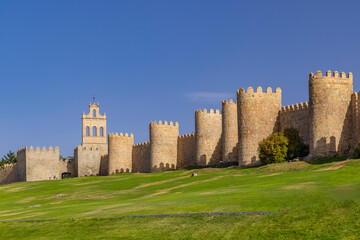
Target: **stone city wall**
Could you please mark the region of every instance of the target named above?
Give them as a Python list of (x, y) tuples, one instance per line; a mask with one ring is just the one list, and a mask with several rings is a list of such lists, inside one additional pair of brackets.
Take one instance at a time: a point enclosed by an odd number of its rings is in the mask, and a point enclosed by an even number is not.
[(5, 184), (13, 183), (18, 181), (17, 176), (17, 165), (16, 163), (14, 164), (6, 164), (2, 167), (4, 168), (0, 168), (0, 185)]
[(128, 133), (123, 134), (123, 133), (118, 134), (118, 133), (108, 135), (109, 153), (109, 175), (124, 172), (132, 172), (132, 151), (134, 143), (134, 138), (133, 134), (128, 135)]
[(228, 101), (226, 100), (222, 102), (222, 162), (231, 162), (238, 161), (238, 127), (237, 104), (235, 100), (235, 103), (232, 99)]
[(309, 118), (309, 106), (308, 102), (304, 102), (304, 103), (297, 104), (284, 107), (282, 107), (280, 113), (279, 111), (280, 131), (282, 131), (286, 128), (294, 128), (298, 130), (299, 132), (300, 137), (303, 139), (306, 144), (309, 144), (309, 123), (310, 125)]
[(339, 74), (336, 70), (333, 74), (331, 71), (327, 71), (324, 77), (321, 71), (317, 71), (315, 75), (310, 72), (309, 79), (309, 111), (311, 124), (310, 125), (310, 153), (312, 157), (316, 158), (347, 154), (350, 150), (352, 141), (352, 118), (350, 101), (353, 90), (353, 77), (352, 72), (347, 75), (343, 72)]
[(150, 172), (150, 142), (142, 142), (144, 143), (140, 143), (133, 146), (132, 157), (132, 172), (134, 172), (145, 173)]
[(214, 111), (212, 108), (208, 113), (207, 109), (202, 110), (197, 110), (195, 113), (195, 124), (196, 146), (196, 159), (197, 165), (205, 166), (206, 165), (215, 165), (221, 161), (222, 157), (222, 142), (221, 138), (222, 134), (222, 116), (219, 110)]
[(352, 121), (352, 126), (353, 132), (352, 141), (351, 145), (353, 149), (355, 148), (360, 140), (360, 97), (360, 92), (358, 93), (354, 92), (351, 97), (351, 103)]
[(164, 170), (171, 169), (175, 169), (177, 164), (177, 149), (178, 145), (177, 142), (179, 134), (179, 125), (176, 121), (176, 123), (164, 121), (164, 123), (161, 121), (158, 122), (154, 121), (149, 124), (150, 128), (150, 143), (151, 147), (150, 154), (150, 162), (151, 172)]
[(76, 176), (75, 169), (75, 162), (74, 160), (66, 159), (60, 159), (59, 162), (59, 175), (61, 179), (62, 175), (61, 174), (66, 172), (71, 174), (71, 177), (75, 177)]
[(239, 89), (237, 92), (238, 118), (239, 138), (239, 166), (252, 165), (257, 164), (259, 160), (258, 155), (258, 146), (259, 142), (266, 138), (275, 131), (279, 130), (278, 121), (278, 115), (281, 108), (281, 89), (277, 88), (274, 94), (269, 86), (264, 94), (262, 87), (258, 87), (256, 92), (254, 92), (253, 88), (249, 87), (245, 93), (245, 89)]
[(87, 145), (85, 146), (81, 145), (74, 150), (75, 164), (75, 169), (76, 175), (77, 177), (90, 176), (95, 176), (100, 174), (101, 158), (103, 155), (102, 153), (103, 149), (99, 146), (93, 145), (95, 146)]
[(196, 165), (196, 142), (195, 133), (190, 133), (192, 134), (186, 134), (179, 136), (178, 137), (177, 163), (176, 168), (183, 168), (181, 167)]
[(59, 151), (59, 146), (54, 149), (50, 146), (48, 150), (44, 146), (40, 151), (40, 147), (36, 147), (35, 150), (32, 145), (30, 148), (25, 147), (17, 151), (17, 159), (19, 164), (17, 167), (18, 173), (18, 177), (19, 181), (36, 181), (41, 180), (60, 179), (59, 158), (60, 158)]

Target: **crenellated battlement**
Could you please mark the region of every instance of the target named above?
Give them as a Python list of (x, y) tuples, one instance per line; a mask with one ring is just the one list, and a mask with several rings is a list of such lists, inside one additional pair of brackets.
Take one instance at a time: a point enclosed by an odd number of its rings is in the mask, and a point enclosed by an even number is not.
[(150, 122), (149, 125), (152, 126), (173, 126), (178, 127), (179, 125), (179, 123), (177, 122), (173, 123), (172, 121), (168, 122), (166, 121), (162, 122), (160, 119), (160, 121), (156, 122), (158, 121)]
[(259, 86), (256, 90), (256, 92), (254, 92), (254, 90), (250, 85), (245, 92), (245, 89), (243, 88), (241, 88), (237, 90), (237, 94), (239, 95), (246, 94), (264, 94), (262, 93), (270, 94), (281, 94), (281, 88), (279, 87), (276, 88), (275, 93), (273, 93), (272, 89), (273, 88), (269, 87), (266, 89), (266, 93), (265, 91), (264, 93), (262, 87)]
[(212, 109), (209, 110), (209, 113), (207, 109), (203, 109), (203, 110), (200, 109), (196, 111), (195, 114), (208, 114), (221, 115), (220, 111), (221, 110), (217, 109), (215, 111)]
[(100, 151), (101, 149), (99, 147), (95, 146), (84, 146), (80, 145), (75, 149), (82, 151)]
[(309, 108), (309, 103), (307, 102), (301, 102), (300, 104), (296, 103), (294, 106), (294, 104), (286, 106), (284, 106), (281, 108), (281, 112), (284, 113), (288, 112), (292, 112), (300, 110), (308, 110)]
[(237, 100), (233, 101), (235, 100), (231, 99), (230, 100), (226, 100), (222, 101), (222, 104), (223, 106), (226, 105), (224, 106), (229, 105), (236, 105), (237, 104)]
[(128, 133), (123, 134), (122, 132), (120, 133), (119, 133), (115, 132), (117, 133), (112, 133), (108, 134), (108, 137), (112, 139), (118, 138), (121, 139), (130, 139), (128, 140), (134, 139), (134, 136), (131, 132), (130, 136)]
[(135, 147), (149, 147), (150, 145), (150, 141), (146, 141), (148, 142), (144, 142), (138, 143), (132, 146)]
[(41, 149), (38, 145), (35, 149), (33, 146), (29, 146), (31, 147), (29, 149), (26, 145), (26, 147), (21, 148), (17, 151), (18, 153), (25, 152), (59, 152), (59, 146), (55, 147), (55, 149), (51, 146), (47, 149), (44, 145)]
[(314, 76), (314, 74), (312, 73), (309, 74), (309, 80), (317, 79), (330, 78), (334, 79), (335, 78), (340, 79), (344, 79), (353, 80), (353, 74), (350, 72), (347, 74), (344, 72), (339, 73), (338, 71), (331, 72), (330, 70), (326, 71), (325, 76), (324, 77), (322, 71), (317, 71)]
[(1, 168), (0, 166), (0, 170), (6, 171), (11, 170), (15, 167), (13, 166), (16, 166), (16, 163), (11, 163), (9, 164), (4, 164)]
[(190, 134), (186, 134), (178, 136), (179, 139), (184, 139), (195, 138), (195, 133), (194, 132)]

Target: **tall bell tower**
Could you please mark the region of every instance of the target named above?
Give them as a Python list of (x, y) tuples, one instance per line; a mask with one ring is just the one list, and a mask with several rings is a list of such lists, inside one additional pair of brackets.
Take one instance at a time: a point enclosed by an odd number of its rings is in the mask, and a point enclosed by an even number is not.
[(87, 114), (83, 113), (82, 118), (82, 145), (91, 144), (91, 145), (98, 144), (103, 145), (107, 145), (107, 123), (106, 114), (100, 114), (99, 107), (99, 102), (97, 105), (95, 102), (95, 98), (93, 102), (89, 104), (89, 113)]

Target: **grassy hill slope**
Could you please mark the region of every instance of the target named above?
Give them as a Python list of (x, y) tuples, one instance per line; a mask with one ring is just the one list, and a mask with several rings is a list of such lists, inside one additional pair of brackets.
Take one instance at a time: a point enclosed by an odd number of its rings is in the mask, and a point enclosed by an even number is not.
[[(358, 229), (360, 213), (360, 160), (328, 159), (312, 164), (302, 162), (277, 164), (247, 169), (211, 168), (171, 171), (147, 174), (122, 174), (111, 176), (78, 178), (65, 180), (17, 183), (0, 186), (0, 220), (7, 220), (77, 218), (73, 220), (67, 220), (36, 222), (0, 223), (1, 236), (44, 239), (69, 237), (81, 239), (91, 237), (106, 238), (122, 236), (127, 239), (148, 238), (184, 238), (217, 239), (221, 236), (228, 239), (244, 236), (241, 239), (273, 238), (288, 239), (292, 237), (299, 239), (319, 238), (330, 239), (335, 236), (342, 236), (348, 239), (357, 239), (360, 235), (352, 229)], [(116, 216), (200, 212), (218, 212), (220, 211), (277, 211), (275, 215), (257, 216), (221, 216), (213, 217), (205, 216), (137, 219), (131, 218), (98, 219)], [(198, 173), (198, 177), (189, 177), (194, 172)]]

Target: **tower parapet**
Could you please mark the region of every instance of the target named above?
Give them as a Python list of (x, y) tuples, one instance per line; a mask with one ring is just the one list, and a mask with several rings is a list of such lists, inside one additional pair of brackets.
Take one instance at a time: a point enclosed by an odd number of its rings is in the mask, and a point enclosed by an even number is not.
[(150, 162), (151, 172), (152, 172), (176, 168), (177, 158), (177, 141), (179, 133), (179, 126), (178, 122), (173, 123), (173, 122), (161, 121), (157, 122), (155, 121), (149, 123), (150, 133), (150, 143), (151, 147), (150, 158)]
[(120, 133), (121, 134), (116, 133), (114, 134), (112, 133), (108, 135), (108, 145), (109, 166), (108, 168), (109, 174), (114, 174), (124, 172), (132, 172), (132, 150), (134, 142), (134, 138), (133, 134), (124, 133), (126, 134)]
[(221, 161), (222, 155), (222, 143), (221, 139), (222, 133), (222, 115), (220, 114), (220, 110), (215, 110), (211, 109), (208, 113), (207, 109), (202, 110), (197, 110), (195, 113), (195, 124), (196, 146), (196, 159), (197, 165), (203, 165), (201, 166), (210, 165), (214, 165)]
[(269, 86), (267, 89), (265, 94), (260, 86), (255, 93), (252, 87), (248, 87), (246, 93), (244, 89), (239, 89), (237, 92), (238, 120), (239, 136), (239, 166), (241, 166), (257, 164), (258, 160), (258, 143), (267, 137), (279, 128), (277, 119), (281, 106), (281, 89), (277, 87), (274, 94)]
[(346, 154), (350, 149), (352, 135), (351, 122), (351, 110), (350, 103), (353, 90), (353, 77), (352, 73), (345, 74), (344, 72), (340, 73), (336, 71), (335, 72), (327, 71), (324, 77), (321, 71), (317, 71), (315, 75), (312, 73), (309, 74), (309, 112), (311, 124), (310, 125), (310, 155), (314, 158), (318, 158)]
[(238, 161), (238, 129), (237, 102), (231, 99), (228, 101), (226, 100), (222, 102), (222, 162), (229, 162)]

